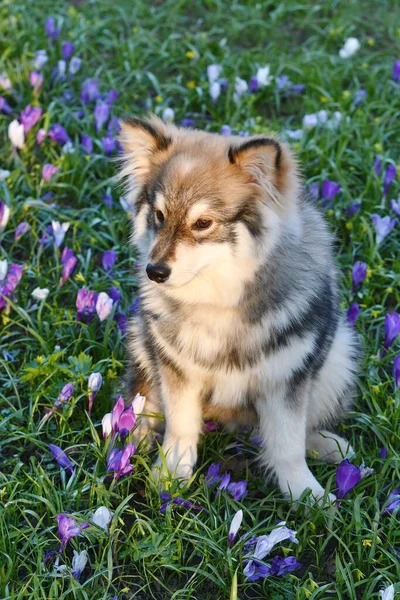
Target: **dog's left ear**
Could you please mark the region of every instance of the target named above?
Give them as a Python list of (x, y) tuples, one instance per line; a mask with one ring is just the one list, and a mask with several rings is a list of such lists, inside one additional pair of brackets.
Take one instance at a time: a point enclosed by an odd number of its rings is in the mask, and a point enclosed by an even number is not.
[(118, 138), (124, 151), (123, 158), (123, 167), (120, 177), (133, 176), (136, 186), (140, 186), (144, 184), (153, 162), (169, 149), (172, 144), (172, 140), (165, 125), (160, 119), (153, 115), (148, 119), (141, 119), (130, 117), (122, 120), (120, 133)]
[(276, 139), (265, 137), (256, 137), (237, 145), (230, 145), (228, 152), (228, 156), (230, 163), (239, 167), (247, 174), (249, 183), (258, 184), (261, 188), (270, 190), (273, 188), (283, 195), (284, 191), (284, 173), (287, 169), (289, 156), (287, 155), (288, 151)]

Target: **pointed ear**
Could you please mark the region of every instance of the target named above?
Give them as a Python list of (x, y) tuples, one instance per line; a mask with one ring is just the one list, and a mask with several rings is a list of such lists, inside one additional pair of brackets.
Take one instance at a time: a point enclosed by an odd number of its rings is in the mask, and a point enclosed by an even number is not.
[(118, 139), (123, 149), (123, 167), (118, 177), (122, 178), (130, 175), (134, 177), (136, 186), (140, 186), (144, 183), (149, 172), (152, 164), (157, 157), (157, 154), (166, 152), (172, 144), (172, 140), (168, 133), (166, 126), (162, 121), (153, 115), (148, 119), (139, 119), (132, 116), (121, 121), (121, 128)]

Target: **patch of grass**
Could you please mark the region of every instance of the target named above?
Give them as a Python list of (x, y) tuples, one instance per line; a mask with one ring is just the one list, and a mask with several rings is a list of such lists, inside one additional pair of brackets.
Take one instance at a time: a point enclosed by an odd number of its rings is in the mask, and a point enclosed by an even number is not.
[[(382, 178), (372, 169), (375, 156), (380, 156), (384, 167), (398, 163), (400, 147), (400, 84), (391, 80), (392, 63), (400, 58), (399, 6), (397, 2), (367, 2), (225, 1), (92, 2), (72, 3), (5, 1), (0, 8), (0, 70), (11, 78), (12, 90), (1, 91), (13, 114), (0, 114), (0, 168), (11, 173), (0, 181), (0, 197), (10, 208), (10, 220), (1, 236), (0, 259), (24, 265), (24, 274), (7, 311), (3, 311), (0, 353), (0, 596), (7, 600), (74, 599), (78, 600), (141, 599), (202, 599), (229, 598), (237, 571), (239, 599), (344, 599), (378, 598), (378, 591), (400, 579), (398, 517), (382, 512), (389, 492), (399, 485), (400, 398), (392, 377), (392, 362), (399, 349), (397, 341), (382, 358), (383, 324), (387, 310), (398, 310), (400, 271), (399, 225), (378, 248), (370, 214), (390, 215), (388, 200), (382, 207)], [(330, 179), (341, 183), (341, 192), (324, 210), (337, 237), (338, 260), (343, 272), (342, 298), (344, 310), (355, 300), (361, 308), (357, 326), (364, 339), (364, 359), (355, 411), (341, 428), (357, 450), (357, 460), (375, 469), (331, 514), (306, 501), (293, 513), (274, 485), (266, 482), (254, 459), (257, 453), (249, 438), (210, 432), (202, 439), (196, 476), (182, 495), (206, 510), (199, 512), (175, 506), (160, 514), (161, 501), (149, 475), (154, 452), (136, 453), (133, 474), (114, 483), (106, 478), (106, 445), (101, 438), (101, 419), (112, 407), (124, 369), (124, 337), (112, 316), (100, 323), (96, 316), (90, 324), (76, 321), (75, 301), (78, 290), (85, 286), (99, 293), (117, 287), (122, 294), (118, 311), (125, 314), (136, 293), (135, 257), (128, 245), (128, 221), (119, 199), (122, 192), (112, 184), (116, 164), (104, 154), (100, 140), (107, 131), (95, 132), (92, 103), (83, 105), (79, 96), (84, 79), (97, 79), (103, 94), (113, 87), (121, 94), (112, 109), (112, 115), (162, 113), (167, 106), (174, 109), (176, 122), (191, 117), (198, 127), (218, 132), (223, 124), (252, 133), (301, 129), (304, 115), (326, 109), (330, 120), (336, 110), (343, 115), (338, 127), (319, 126), (305, 131), (294, 143), (308, 184)], [(242, 538), (227, 550), (229, 522), (240, 507), (245, 515), (240, 534), (265, 534), (283, 519), (297, 532), (299, 544), (283, 543), (284, 554), (294, 554), (303, 566), (292, 574), (249, 583), (243, 575)], [(102, 504), (115, 513), (108, 534), (93, 524), (70, 542), (59, 562), (71, 566), (72, 550), (89, 550), (89, 562), (79, 580), (54, 569), (54, 560), (44, 564), (44, 553), (58, 547), (56, 515), (68, 511), (82, 524)], [(203, 482), (208, 464), (225, 460), (235, 479), (248, 479), (248, 496), (238, 503), (226, 492), (216, 493)], [(52, 220), (71, 223), (64, 242), (79, 259), (73, 276), (60, 288), (61, 250), (40, 242)], [(7, 136), (8, 123), (28, 104), (42, 107), (43, 113), (20, 151), (13, 151)], [(248, 80), (267, 63), (275, 80), (254, 94), (246, 94), (238, 105), (232, 99), (235, 75)], [(79, 73), (61, 80), (51, 76), (61, 57), (61, 41), (71, 41), (82, 64)], [(39, 126), (48, 130), (53, 122), (64, 125), (73, 143), (69, 153), (48, 138), (39, 146), (34, 139)], [(220, 63), (229, 86), (214, 105), (208, 93), (207, 65)], [(36, 50), (47, 50), (43, 88), (35, 94), (29, 82)], [(77, 468), (72, 478), (55, 463), (47, 447), (50, 442), (64, 448)], [(74, 398), (48, 420), (43, 419), (67, 381), (75, 384)], [(356, 294), (351, 293), (351, 267), (356, 259), (368, 262), (368, 277)], [(104, 382), (89, 417), (87, 380), (93, 370), (102, 373)], [(306, 87), (305, 93), (287, 98), (275, 88), (280, 75)], [(335, 469), (313, 460), (312, 469), (328, 490), (334, 490)], [(337, 53), (350, 35), (359, 38), (362, 47), (351, 59), (341, 59)], [(47, 40), (43, 26), (46, 16), (54, 16), (61, 33), (59, 41)], [(103, 251), (115, 249), (118, 259), (110, 275), (100, 265)], [(59, 172), (47, 183), (40, 175), (45, 162), (59, 166)], [(94, 152), (86, 155), (78, 143), (83, 133), (94, 138)], [(32, 228), (20, 240), (14, 241), (15, 228), (23, 220)], [(36, 301), (30, 293), (37, 287), (50, 289), (46, 301)], [(348, 218), (345, 211), (356, 201), (363, 203), (358, 213)], [(366, 90), (366, 98), (355, 107), (354, 98), (358, 90)], [(392, 184), (388, 199), (398, 197), (398, 178)], [(108, 208), (102, 198), (109, 192), (114, 204)], [(388, 458), (378, 458), (382, 445), (388, 447)]]

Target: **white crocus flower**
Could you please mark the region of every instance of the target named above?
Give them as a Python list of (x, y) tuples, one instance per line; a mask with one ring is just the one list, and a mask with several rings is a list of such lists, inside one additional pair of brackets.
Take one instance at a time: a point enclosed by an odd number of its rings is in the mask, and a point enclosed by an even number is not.
[(221, 93), (221, 86), (219, 82), (215, 81), (210, 85), (209, 92), (212, 100), (215, 102), (217, 101)]
[(174, 120), (175, 114), (173, 109), (168, 107), (166, 108), (165, 108), (162, 114), (162, 118), (164, 122), (171, 122)]
[(42, 288), (38, 287), (34, 289), (31, 294), (32, 296), (33, 297), (38, 300), (45, 300), (47, 297), (49, 293), (49, 289), (47, 288)]
[(231, 547), (234, 540), (241, 525), (243, 518), (243, 511), (239, 510), (234, 516), (231, 523), (228, 536), (228, 543), (229, 547)]
[(8, 129), (8, 136), (12, 144), (16, 148), (21, 149), (24, 147), (25, 139), (24, 130), (24, 126), (18, 122), (19, 121), (15, 119), (10, 122)]
[(6, 277), (8, 270), (8, 264), (6, 259), (2, 259), (4, 260), (0, 260), (0, 282), (3, 281)]
[(88, 559), (88, 555), (86, 550), (84, 550), (79, 553), (75, 550), (72, 552), (74, 553), (72, 561), (72, 565), (71, 574), (74, 578), (79, 579), (79, 578), (86, 566)]
[(222, 67), (221, 66), (216, 64), (212, 64), (207, 67), (207, 73), (210, 84), (211, 84), (216, 81), (219, 77), (222, 71)]
[(52, 221), (52, 227), (53, 235), (55, 242), (56, 246), (59, 247), (61, 246), (64, 240), (66, 232), (68, 231), (70, 224), (69, 222), (68, 222), (61, 224), (57, 221)]
[(358, 39), (353, 37), (349, 37), (346, 41), (344, 45), (340, 50), (339, 53), (340, 57), (345, 59), (349, 58), (355, 54), (359, 49), (360, 47), (360, 43)]
[(112, 514), (106, 506), (102, 506), (97, 509), (93, 515), (91, 520), (97, 525), (106, 531), (108, 531), (108, 527), (110, 522), (112, 518)]
[(269, 85), (271, 82), (273, 78), (270, 74), (270, 67), (271, 66), (267, 65), (264, 67), (260, 67), (257, 72), (256, 76), (257, 82), (260, 87), (264, 87)]
[(379, 592), (381, 599), (382, 600), (394, 600), (394, 593), (395, 595), (394, 585), (392, 584), (389, 586), (384, 590), (382, 590)]
[(137, 416), (141, 414), (143, 412), (145, 403), (146, 401), (146, 397), (139, 394), (136, 394), (136, 395), (132, 402), (134, 413)]
[(233, 96), (235, 102), (238, 102), (243, 95), (248, 91), (248, 86), (247, 82), (239, 77), (235, 77), (235, 92)]

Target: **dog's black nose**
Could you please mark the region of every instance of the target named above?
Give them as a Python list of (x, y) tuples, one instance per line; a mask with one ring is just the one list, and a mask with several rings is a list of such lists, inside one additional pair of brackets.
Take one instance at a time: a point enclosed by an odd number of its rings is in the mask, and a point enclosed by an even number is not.
[(149, 263), (146, 268), (146, 272), (150, 280), (154, 281), (158, 283), (162, 283), (166, 281), (170, 275), (171, 271), (170, 267), (164, 263), (157, 263), (153, 265)]

